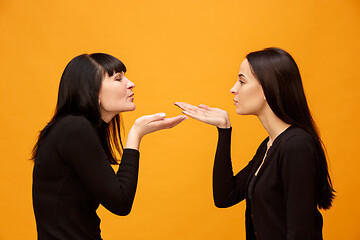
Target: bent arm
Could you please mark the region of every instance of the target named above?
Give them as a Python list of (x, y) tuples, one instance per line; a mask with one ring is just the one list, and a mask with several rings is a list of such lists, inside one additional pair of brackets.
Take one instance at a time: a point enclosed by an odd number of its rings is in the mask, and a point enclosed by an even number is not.
[(233, 174), (230, 149), (231, 149), (231, 132), (232, 128), (224, 129), (218, 127), (219, 136), (214, 165), (213, 172), (213, 194), (215, 205), (220, 208), (224, 208), (232, 206), (245, 199), (246, 194), (246, 186), (248, 178), (249, 178), (253, 163), (252, 161), (243, 169), (235, 176)]
[(113, 213), (119, 215), (126, 215), (130, 213), (136, 190), (138, 177), (139, 151), (132, 149), (124, 149), (122, 160), (117, 173), (115, 173), (108, 161), (96, 132), (92, 125), (87, 120), (79, 118), (75, 118), (64, 127), (62, 138), (62, 143), (59, 147), (59, 151), (63, 154), (64, 159), (71, 165), (81, 181), (92, 195), (96, 199), (106, 208)]

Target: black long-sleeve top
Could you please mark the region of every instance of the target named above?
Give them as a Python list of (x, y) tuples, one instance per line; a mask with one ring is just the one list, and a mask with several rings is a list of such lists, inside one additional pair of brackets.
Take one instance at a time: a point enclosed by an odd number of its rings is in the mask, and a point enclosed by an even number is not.
[[(299, 128), (291, 126), (279, 135), (274, 141), (268, 152), (263, 165), (254, 179), (254, 175), (264, 158), (267, 147), (268, 137), (262, 142), (253, 158), (246, 167), (234, 176), (232, 166), (230, 153), (231, 137), (231, 129), (218, 129), (219, 136), (213, 171), (213, 193), (215, 205), (221, 208), (226, 208), (246, 199), (246, 239), (277, 240), (322, 240), (322, 217), (317, 208), (315, 159), (317, 158), (314, 141), (309, 134)], [(251, 197), (249, 195), (249, 182), (252, 182)]]
[[(125, 149), (117, 173), (115, 173), (108, 160), (100, 141), (98, 129), (84, 117), (76, 116), (66, 116), (55, 124), (41, 143), (35, 162), (33, 173), (33, 204), (38, 234), (38, 239), (76, 239), (83, 240), (101, 239), (100, 232), (100, 220), (96, 213), (99, 203), (116, 215), (127, 215), (131, 210), (137, 185), (139, 158), (139, 151), (132, 149)], [(104, 121), (102, 127), (108, 127)]]

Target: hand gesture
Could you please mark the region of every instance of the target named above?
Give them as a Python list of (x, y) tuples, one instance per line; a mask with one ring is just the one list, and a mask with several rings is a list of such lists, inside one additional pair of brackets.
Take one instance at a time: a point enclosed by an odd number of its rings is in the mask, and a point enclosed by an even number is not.
[(174, 127), (183, 121), (188, 118), (184, 115), (180, 115), (172, 118), (165, 118), (165, 113), (157, 113), (159, 114), (149, 115), (143, 116), (137, 119), (129, 132), (128, 137), (126, 144), (126, 148), (130, 148), (137, 149), (139, 148), (140, 142), (143, 136), (150, 133), (164, 129), (168, 129)]
[(175, 105), (182, 109), (184, 114), (185, 114), (195, 119), (208, 124), (216, 126), (220, 128), (230, 128), (230, 122), (228, 114), (226, 111), (216, 108), (211, 108), (205, 105), (201, 104), (197, 107), (193, 105), (187, 103), (181, 102), (176, 102)]

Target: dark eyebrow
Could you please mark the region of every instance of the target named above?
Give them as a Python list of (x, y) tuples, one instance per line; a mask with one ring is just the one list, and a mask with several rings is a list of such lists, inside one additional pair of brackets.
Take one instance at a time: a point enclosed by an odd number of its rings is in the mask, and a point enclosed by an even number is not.
[(244, 74), (240, 74), (238, 75), (240, 79), (241, 76), (242, 77), (246, 78)]
[(123, 75), (120, 73), (122, 72), (119, 72), (112, 74), (116, 77)]

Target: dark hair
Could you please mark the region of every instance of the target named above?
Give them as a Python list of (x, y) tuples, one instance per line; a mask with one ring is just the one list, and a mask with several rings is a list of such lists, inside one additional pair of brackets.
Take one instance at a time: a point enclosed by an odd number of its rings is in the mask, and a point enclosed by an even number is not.
[(123, 146), (120, 133), (120, 130), (123, 130), (123, 122), (119, 113), (109, 122), (108, 127), (101, 127), (102, 121), (98, 97), (102, 80), (106, 73), (110, 76), (118, 72), (126, 72), (126, 67), (120, 60), (110, 55), (102, 53), (95, 53), (93, 54), (83, 54), (76, 57), (71, 60), (66, 67), (62, 75), (59, 87), (58, 98), (55, 114), (47, 125), (40, 133), (37, 142), (33, 148), (32, 159), (35, 160), (39, 150), (42, 141), (47, 134), (57, 121), (67, 115), (75, 115), (82, 116), (88, 119), (98, 130), (102, 145), (107, 155), (108, 159), (111, 164), (118, 164), (117, 155), (122, 156)]
[(262, 86), (266, 99), (271, 109), (280, 119), (287, 123), (300, 128), (309, 133), (314, 140), (319, 157), (316, 160), (317, 195), (317, 204), (319, 208), (325, 209), (329, 209), (335, 196), (330, 176), (328, 171), (328, 167), (323, 144), (318, 134), (317, 128), (309, 109), (305, 95), (299, 70), (297, 64), (290, 54), (283, 50), (278, 48), (267, 48), (263, 50), (249, 53), (246, 57), (250, 65), (253, 74), (259, 81)]

